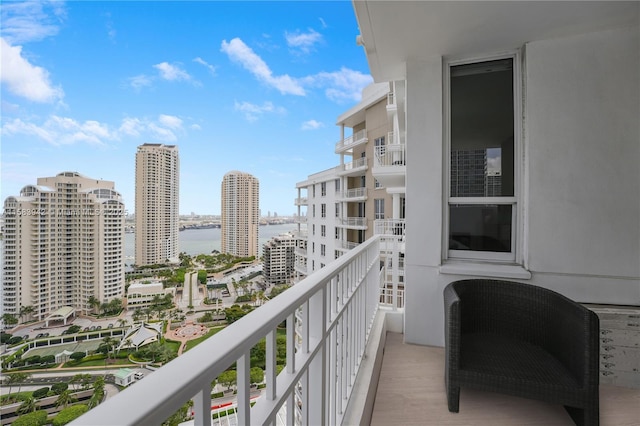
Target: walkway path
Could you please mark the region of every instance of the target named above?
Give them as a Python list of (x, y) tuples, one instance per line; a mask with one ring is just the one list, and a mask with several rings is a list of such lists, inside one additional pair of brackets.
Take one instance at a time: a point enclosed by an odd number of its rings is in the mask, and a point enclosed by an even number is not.
[(169, 331), (164, 335), (172, 340), (180, 342), (180, 346), (177, 355), (180, 356), (184, 350), (188, 341), (199, 338), (207, 334), (209, 330), (206, 326), (200, 324), (196, 324), (192, 322), (187, 322), (182, 326), (174, 330), (171, 330), (171, 320), (168, 320), (167, 330)]

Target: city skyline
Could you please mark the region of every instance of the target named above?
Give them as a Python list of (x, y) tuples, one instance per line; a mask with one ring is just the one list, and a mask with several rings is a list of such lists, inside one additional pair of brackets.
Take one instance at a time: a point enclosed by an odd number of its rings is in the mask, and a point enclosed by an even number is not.
[(340, 136), (334, 117), (359, 101), (361, 89), (372, 81), (363, 51), (355, 42), (357, 27), (350, 2), (198, 2), (178, 3), (167, 2), (151, 3), (109, 2), (13, 2), (2, 4), (2, 176), (1, 198), (17, 194), (37, 177), (68, 171), (115, 182), (129, 213), (134, 213), (136, 147), (144, 143), (177, 144), (181, 153), (180, 214), (220, 214), (219, 182), (227, 171), (241, 168), (261, 181), (261, 213), (275, 212), (284, 217), (294, 213), (295, 184), (311, 172), (334, 166), (333, 147)]

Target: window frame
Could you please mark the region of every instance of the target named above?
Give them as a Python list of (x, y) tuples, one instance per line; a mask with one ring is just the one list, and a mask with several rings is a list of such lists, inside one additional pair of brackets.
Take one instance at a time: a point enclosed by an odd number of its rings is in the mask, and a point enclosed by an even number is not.
[[(449, 260), (459, 260), (482, 261), (514, 264), (522, 264), (523, 258), (522, 252), (524, 232), (522, 227), (524, 212), (522, 200), (523, 177), (522, 173), (523, 149), (522, 121), (523, 117), (523, 88), (522, 52), (518, 49), (496, 54), (447, 58), (443, 58), (443, 108), (444, 122), (443, 135), (444, 139), (443, 162), (443, 192), (444, 196), (443, 209), (443, 224), (442, 249), (444, 261)], [(501, 59), (512, 59), (513, 73), (513, 95), (514, 109), (513, 113), (514, 135), (513, 149), (514, 161), (513, 171), (514, 195), (503, 197), (451, 197), (451, 68), (455, 66), (492, 61)], [(511, 205), (511, 246), (509, 252), (502, 252), (459, 250), (449, 249), (450, 215), (450, 205)]]

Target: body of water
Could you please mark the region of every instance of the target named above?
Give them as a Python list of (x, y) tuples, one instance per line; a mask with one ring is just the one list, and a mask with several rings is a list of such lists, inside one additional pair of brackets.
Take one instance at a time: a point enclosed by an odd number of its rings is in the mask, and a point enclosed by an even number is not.
[[(184, 230), (179, 232), (179, 252), (184, 252), (190, 255), (209, 254), (214, 250), (220, 251), (221, 247), (221, 228), (208, 228), (206, 229), (198, 229)], [(297, 224), (283, 224), (279, 225), (265, 225), (259, 227), (259, 250), (261, 256), (263, 244), (270, 240), (271, 238), (297, 229)], [(125, 260), (125, 264), (131, 264), (135, 255), (135, 233), (126, 233), (124, 242)]]

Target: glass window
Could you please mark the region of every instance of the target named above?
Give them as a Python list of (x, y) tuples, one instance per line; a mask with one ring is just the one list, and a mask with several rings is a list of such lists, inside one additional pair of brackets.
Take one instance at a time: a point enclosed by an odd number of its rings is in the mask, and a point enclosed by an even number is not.
[[(515, 195), (515, 125), (514, 57), (508, 57), (489, 61), (449, 65), (449, 161), (448, 246), (450, 257), (515, 260), (514, 248), (516, 200)], [(496, 256), (490, 253), (505, 254)]]
[(384, 199), (374, 199), (374, 219), (378, 220), (380, 219), (384, 219), (385, 215), (384, 208)]

